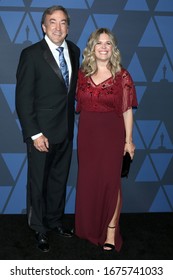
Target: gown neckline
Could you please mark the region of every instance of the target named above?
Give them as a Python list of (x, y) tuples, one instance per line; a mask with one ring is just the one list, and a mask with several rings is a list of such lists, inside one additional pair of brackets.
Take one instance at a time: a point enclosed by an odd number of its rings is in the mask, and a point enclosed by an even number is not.
[(92, 83), (92, 85), (93, 83), (95, 87), (97, 87), (103, 84), (104, 83), (105, 83), (113, 78), (112, 77), (111, 75), (108, 79), (107, 79), (97, 84), (93, 81), (92, 77), (91, 76), (89, 77)]

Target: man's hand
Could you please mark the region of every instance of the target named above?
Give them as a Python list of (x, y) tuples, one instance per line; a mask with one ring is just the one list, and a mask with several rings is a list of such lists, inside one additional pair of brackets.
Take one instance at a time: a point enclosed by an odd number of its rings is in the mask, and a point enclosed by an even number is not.
[(49, 143), (47, 138), (43, 135), (41, 135), (41, 136), (34, 140), (33, 141), (35, 148), (41, 152), (48, 152), (49, 147)]

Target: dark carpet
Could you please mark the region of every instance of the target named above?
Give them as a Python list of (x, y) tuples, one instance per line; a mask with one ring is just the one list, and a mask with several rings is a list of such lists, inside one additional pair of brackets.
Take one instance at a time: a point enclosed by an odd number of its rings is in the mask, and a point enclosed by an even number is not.
[[(51, 249), (48, 253), (42, 253), (36, 248), (34, 232), (28, 228), (26, 215), (0, 215), (0, 259), (3, 260), (77, 260), (102, 260), (106, 259), (113, 260), (169, 260), (173, 260), (173, 213), (138, 213), (140, 214), (129, 213), (131, 214), (121, 213), (120, 223), (121, 231), (124, 241), (122, 249), (119, 253), (115, 252), (108, 253), (103, 252), (100, 247), (94, 245), (85, 240), (80, 239), (75, 236), (72, 238), (57, 237), (54, 232), (49, 232), (49, 238)], [(74, 215), (65, 215), (64, 220), (64, 226), (71, 228), (74, 224)]]

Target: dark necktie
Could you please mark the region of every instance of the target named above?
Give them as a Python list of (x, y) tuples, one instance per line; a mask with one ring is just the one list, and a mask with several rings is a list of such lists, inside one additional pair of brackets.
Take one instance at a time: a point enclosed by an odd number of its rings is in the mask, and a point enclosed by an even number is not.
[(62, 74), (63, 77), (67, 88), (68, 88), (69, 84), (69, 74), (68, 67), (66, 61), (64, 57), (63, 49), (65, 48), (61, 47), (58, 47), (57, 49), (59, 53), (59, 63)]

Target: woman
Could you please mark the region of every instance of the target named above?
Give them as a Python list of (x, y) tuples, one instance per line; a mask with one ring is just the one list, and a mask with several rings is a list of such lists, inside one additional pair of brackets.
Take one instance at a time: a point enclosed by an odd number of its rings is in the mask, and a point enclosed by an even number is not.
[(122, 238), (119, 229), (119, 220), (122, 203), (121, 184), (121, 172), (123, 156), (128, 151), (133, 160), (135, 147), (132, 140), (133, 116), (132, 107), (137, 105), (136, 94), (133, 82), (131, 77), (127, 70), (123, 69), (121, 65), (120, 53), (118, 49), (116, 40), (111, 32), (105, 28), (100, 28), (91, 34), (83, 54), (83, 60), (78, 77), (77, 104), (77, 112), (80, 112), (78, 132), (78, 159), (79, 165), (77, 186), (76, 205), (75, 228), (77, 236), (88, 240), (94, 244), (101, 245), (104, 251), (120, 250), (122, 245)]

